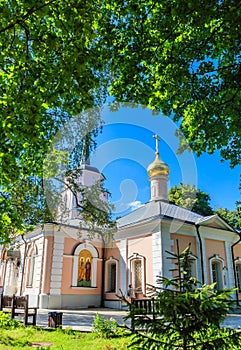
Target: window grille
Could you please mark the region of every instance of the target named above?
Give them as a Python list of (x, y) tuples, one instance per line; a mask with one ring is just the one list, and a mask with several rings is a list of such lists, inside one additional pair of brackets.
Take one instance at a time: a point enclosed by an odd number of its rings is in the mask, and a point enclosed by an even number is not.
[(138, 287), (142, 286), (142, 265), (141, 260), (138, 259), (133, 261), (133, 269), (134, 275), (133, 282), (134, 288), (140, 288)]

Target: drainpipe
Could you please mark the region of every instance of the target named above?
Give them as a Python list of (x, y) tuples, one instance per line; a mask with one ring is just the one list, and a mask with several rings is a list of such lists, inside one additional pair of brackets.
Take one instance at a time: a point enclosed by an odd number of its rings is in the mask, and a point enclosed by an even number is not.
[[(237, 244), (241, 242), (241, 233), (240, 233), (236, 231), (237, 232), (239, 236), (239, 240), (233, 244), (231, 246), (232, 259), (233, 265), (234, 279), (235, 283), (235, 287), (238, 288), (238, 282), (237, 280), (236, 269), (234, 255), (234, 248)], [(236, 302), (237, 306), (241, 306), (239, 301), (238, 290), (238, 289), (235, 291), (236, 295)]]
[(104, 307), (104, 302), (105, 286), (105, 250), (106, 250), (105, 246), (105, 242), (103, 239), (102, 244), (102, 269), (101, 274), (102, 272), (101, 281), (102, 279), (101, 284), (101, 305), (99, 306)]
[(200, 247), (201, 263), (201, 272), (202, 284), (206, 283), (205, 282), (204, 275), (204, 269), (203, 254), (203, 249), (202, 242), (199, 229), (200, 225), (199, 224), (195, 224), (195, 226), (199, 242)]

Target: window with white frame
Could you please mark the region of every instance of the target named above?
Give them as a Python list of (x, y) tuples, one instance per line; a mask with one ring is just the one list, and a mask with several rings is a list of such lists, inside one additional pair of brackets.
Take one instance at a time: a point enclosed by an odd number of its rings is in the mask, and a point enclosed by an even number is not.
[(140, 259), (136, 259), (132, 261), (132, 274), (133, 288), (140, 288), (138, 287), (142, 286), (143, 271), (142, 270), (142, 263)]
[(115, 259), (111, 258), (110, 259), (106, 261), (106, 284), (105, 288), (107, 293), (116, 293), (117, 291), (117, 262)]
[(238, 292), (241, 293), (241, 259), (237, 261), (236, 260), (235, 265), (236, 270), (237, 284)]
[(144, 256), (142, 256), (136, 253), (135, 253), (128, 259), (129, 261), (129, 269), (130, 273), (129, 280), (129, 284), (132, 284), (133, 289), (137, 289), (137, 292), (141, 292), (145, 294), (145, 260)]
[(217, 256), (214, 256), (216, 257), (210, 259), (211, 284), (212, 283), (216, 283), (215, 289), (220, 290), (223, 288), (223, 272), (222, 274), (223, 268), (223, 259)]
[(31, 287), (33, 286), (34, 276), (35, 267), (36, 261), (37, 252), (36, 250), (36, 246), (31, 246), (28, 251), (26, 259), (27, 269), (27, 274), (26, 285), (27, 287)]

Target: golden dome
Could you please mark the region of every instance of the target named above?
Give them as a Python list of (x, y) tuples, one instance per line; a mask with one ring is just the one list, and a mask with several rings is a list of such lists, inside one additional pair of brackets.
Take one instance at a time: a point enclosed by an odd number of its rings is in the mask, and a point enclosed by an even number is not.
[(168, 165), (161, 160), (159, 156), (159, 152), (156, 152), (156, 157), (154, 161), (148, 166), (147, 171), (149, 176), (152, 177), (161, 175), (168, 176), (169, 174), (169, 169)]

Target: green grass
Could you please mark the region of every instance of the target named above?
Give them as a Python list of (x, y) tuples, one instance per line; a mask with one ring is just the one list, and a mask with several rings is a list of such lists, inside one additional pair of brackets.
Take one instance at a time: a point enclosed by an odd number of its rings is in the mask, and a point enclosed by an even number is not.
[[(131, 338), (129, 335), (110, 339), (99, 338), (95, 333), (83, 333), (69, 329), (63, 330), (59, 329), (55, 330), (50, 330), (33, 327), (20, 327), (22, 328), (8, 329), (0, 328), (0, 350), (8, 350), (12, 349), (17, 350), (24, 349), (59, 350), (98, 350), (106, 349), (111, 350), (122, 350), (127, 349), (127, 346)], [(52, 346), (39, 346), (38, 348), (29, 346), (30, 343), (40, 343), (43, 342), (49, 342), (53, 344)]]

